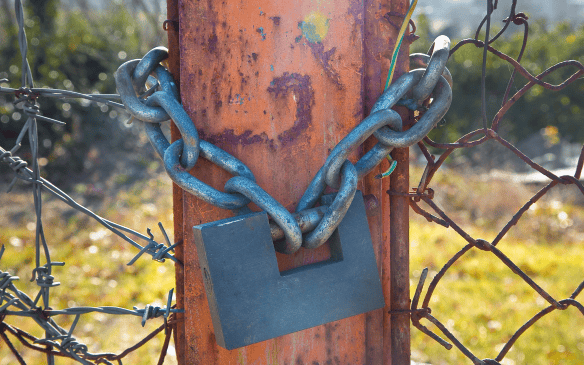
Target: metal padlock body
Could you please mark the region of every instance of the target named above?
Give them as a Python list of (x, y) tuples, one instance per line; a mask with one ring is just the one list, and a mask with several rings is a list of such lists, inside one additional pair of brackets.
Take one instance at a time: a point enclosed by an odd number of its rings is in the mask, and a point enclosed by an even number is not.
[(331, 238), (331, 256), (329, 260), (297, 268), (283, 272), (279, 271), (266, 212), (249, 214), (193, 227), (195, 239), (217, 343), (227, 349), (233, 349), (384, 307), (384, 300), (361, 192), (358, 190), (346, 215)]

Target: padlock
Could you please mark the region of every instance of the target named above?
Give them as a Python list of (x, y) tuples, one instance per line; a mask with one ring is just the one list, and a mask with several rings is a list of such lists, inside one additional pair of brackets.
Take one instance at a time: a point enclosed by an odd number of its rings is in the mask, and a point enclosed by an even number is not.
[(217, 343), (221, 346), (230, 350), (384, 307), (384, 300), (361, 191), (357, 191), (351, 205), (342, 221), (330, 239), (331, 257), (325, 261), (281, 272), (278, 267), (267, 214), (263, 212), (234, 217), (193, 227), (195, 239)]

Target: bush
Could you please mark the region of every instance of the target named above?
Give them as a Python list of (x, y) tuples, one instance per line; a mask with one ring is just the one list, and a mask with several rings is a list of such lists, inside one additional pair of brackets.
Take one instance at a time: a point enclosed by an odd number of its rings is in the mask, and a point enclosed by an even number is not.
[[(60, 4), (58, 0), (26, 1), (25, 28), (29, 47), (28, 60), (31, 66), (35, 86), (71, 90), (87, 94), (96, 93), (114, 94), (116, 90), (113, 74), (122, 63), (133, 58), (139, 58), (162, 40), (162, 30), (143, 23), (147, 18), (143, 13), (133, 14), (121, 4), (114, 3), (107, 10), (86, 12), (80, 10), (59, 8)], [(102, 157), (100, 151), (113, 149), (132, 150), (139, 140), (136, 136), (138, 126), (127, 126), (122, 123), (129, 119), (129, 115), (104, 104), (97, 104), (81, 99), (57, 99), (41, 97), (39, 101), (42, 115), (66, 122), (65, 127), (39, 121), (39, 153), (41, 165), (50, 163), (51, 169), (47, 173), (49, 179), (61, 184), (72, 173), (88, 172), (93, 166), (91, 161)], [(0, 45), (0, 78), (6, 78), (10, 81), (1, 85), (20, 88), (21, 61), (15, 20), (5, 16), (0, 24), (0, 39), (6, 39)], [(26, 119), (22, 113), (12, 105), (13, 96), (4, 94), (0, 96), (0, 145), (6, 149), (11, 149)], [(26, 143), (18, 155), (29, 161), (30, 151)], [(101, 148), (90, 149), (98, 144)]]
[[(520, 99), (507, 113), (501, 123), (501, 133), (504, 138), (514, 143), (548, 126), (556, 126), (561, 137), (571, 142), (584, 142), (584, 131), (580, 126), (584, 119), (580, 109), (584, 101), (584, 83), (574, 82), (561, 91), (549, 91), (540, 86), (535, 86)], [(461, 136), (471, 131), (482, 127), (480, 84), (481, 86), (482, 49), (469, 44), (463, 46), (453, 54), (447, 65), (453, 77), (453, 102), (445, 118), (446, 123), (429, 134), (432, 139), (443, 142), (452, 142)], [(584, 62), (584, 26), (576, 28), (566, 23), (560, 23), (552, 26), (541, 20), (534, 21), (530, 19), (529, 36), (526, 50), (520, 63), (532, 74), (536, 75), (558, 62), (569, 60)], [(487, 60), (486, 82), (487, 98), (487, 114), (489, 123), (500, 107), (513, 67), (489, 52)], [(417, 20), (417, 34), (422, 37), (411, 46), (411, 52), (426, 52), (436, 35), (432, 34), (428, 18), (424, 15), (420, 15)], [(493, 44), (495, 48), (506, 54), (516, 58), (521, 48), (523, 33), (522, 29), (506, 37), (502, 37)], [(549, 75), (543, 80), (549, 83), (559, 84), (578, 70), (574, 67), (567, 67)], [(510, 97), (528, 81), (518, 73), (511, 88)], [(452, 40), (453, 47), (459, 40)], [(484, 41), (484, 33), (478, 38)], [(512, 23), (510, 27), (520, 28)], [(496, 34), (496, 29), (491, 34)]]

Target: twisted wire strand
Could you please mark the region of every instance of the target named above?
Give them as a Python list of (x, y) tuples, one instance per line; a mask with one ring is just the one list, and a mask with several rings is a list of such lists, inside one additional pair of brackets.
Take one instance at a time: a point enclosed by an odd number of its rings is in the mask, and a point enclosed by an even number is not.
[[(78, 203), (72, 198), (47, 180), (41, 177), (37, 181), (34, 177), (33, 171), (27, 168), (27, 163), (18, 157), (12, 156), (11, 152), (6, 150), (0, 146), (0, 161), (5, 163), (12, 168), (15, 173), (15, 179), (19, 179), (37, 184), (45, 191), (56, 197), (71, 207), (89, 216), (120, 237), (140, 250), (139, 255), (146, 253), (152, 256), (154, 260), (162, 261), (163, 259), (167, 258), (182, 266), (182, 262), (169, 253), (178, 243), (171, 245), (164, 229), (159, 222), (159, 226), (166, 240), (168, 247), (158, 243), (150, 237), (101, 217), (85, 207)], [(147, 242), (147, 246), (142, 246), (121, 232), (128, 232)], [(136, 261), (134, 258), (131, 263)]]
[[(0, 272), (0, 315), (0, 329), (6, 329), (6, 324), (2, 322), (6, 316), (30, 317), (46, 331), (47, 337), (43, 339), (35, 339), (34, 343), (49, 345), (58, 349), (63, 353), (67, 353), (83, 364), (90, 364), (83, 358), (88, 357), (97, 357), (98, 355), (89, 353), (86, 345), (81, 343), (72, 336), (74, 330), (82, 314), (92, 313), (96, 312), (113, 315), (133, 315), (142, 318), (142, 327), (148, 319), (163, 317), (165, 321), (164, 327), (173, 313), (180, 313), (184, 310), (170, 307), (174, 290), (169, 291), (167, 305), (163, 307), (156, 305), (147, 305), (143, 310), (136, 307), (132, 310), (116, 307), (76, 307), (57, 310), (39, 308), (33, 300), (25, 293), (20, 290), (12, 283), (20, 278), (1, 271)], [(57, 325), (52, 318), (59, 315), (76, 315), (69, 332)], [(9, 310), (10, 306), (19, 310)], [(4, 251), (4, 245), (0, 252)], [(13, 294), (6, 292), (10, 290)]]

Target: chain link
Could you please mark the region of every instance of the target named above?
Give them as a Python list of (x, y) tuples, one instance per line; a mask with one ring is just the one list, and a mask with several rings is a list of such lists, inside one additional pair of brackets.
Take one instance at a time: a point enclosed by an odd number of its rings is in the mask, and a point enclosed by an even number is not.
[[(237, 210), (249, 204), (251, 200), (240, 194), (231, 194), (220, 191), (206, 184), (192, 176), (188, 172), (180, 163), (179, 158), (183, 148), (183, 141), (180, 139), (171, 144), (164, 152), (164, 166), (171, 179), (182, 188), (201, 199), (215, 206), (225, 209)], [(248, 175), (250, 182), (255, 180), (249, 169), (240, 161), (225, 151), (207, 142), (200, 144), (202, 152), (212, 161), (232, 174), (237, 175), (240, 173)], [(216, 150), (215, 154), (211, 153)]]
[[(170, 73), (158, 63), (169, 55), (164, 47), (157, 47), (148, 52), (141, 60), (131, 60), (120, 66), (114, 75), (115, 81), (123, 103), (134, 118), (145, 122), (158, 123), (173, 119), (180, 131), (186, 146), (181, 154), (181, 162), (188, 171), (196, 165), (200, 150), (198, 133), (194, 125), (179, 102), (178, 91)], [(160, 91), (156, 91), (143, 102), (139, 99), (136, 91), (141, 92), (150, 74), (157, 79)]]
[(225, 190), (229, 192), (237, 192), (242, 194), (268, 213), (269, 216), (283, 229), (285, 237), (285, 241), (277, 241), (275, 247), (278, 252), (289, 254), (297, 251), (301, 246), (303, 241), (302, 237), (302, 233), (296, 221), (290, 212), (275, 199), (271, 196), (256, 183), (243, 177), (233, 177), (225, 184)]
[[(382, 94), (375, 104), (371, 113), (337, 144), (302, 196), (293, 215), (256, 183), (252, 172), (244, 163), (220, 148), (200, 139), (194, 124), (179, 102), (177, 87), (168, 71), (159, 64), (168, 57), (167, 50), (160, 46), (148, 52), (141, 60), (132, 60), (123, 64), (115, 73), (115, 81), (123, 103), (133, 117), (143, 122), (147, 135), (158, 154), (163, 159), (165, 168), (171, 179), (186, 191), (217, 207), (233, 210), (238, 214), (249, 211), (247, 205), (252, 201), (266, 212), (284, 233), (284, 239), (275, 240), (276, 251), (289, 254), (296, 252), (300, 247), (315, 248), (327, 241), (343, 218), (352, 201), (357, 188), (357, 181), (375, 168), (395, 147), (408, 147), (419, 142), (433, 129), (446, 113), (452, 101), (451, 76), (445, 66), (449, 54), (450, 40), (444, 36), (439, 36), (434, 43), (431, 57), (426, 55), (412, 55), (409, 62), (416, 66), (426, 66), (403, 75)], [(199, 155), (234, 175), (226, 184), (223, 192), (204, 183), (187, 172), (195, 166)], [(417, 123), (406, 131), (402, 131), (402, 121), (400, 116), (392, 107), (401, 103), (415, 109), (425, 104), (430, 106)], [(327, 186), (338, 190), (333, 201), (322, 214), (309, 214), (306, 210), (314, 208)], [(346, 158), (372, 134), (380, 141), (354, 164)], [(181, 138), (171, 144), (160, 130), (159, 123), (172, 118), (180, 130)], [(316, 221), (304, 226), (316, 227), (303, 238), (299, 222), (307, 217), (314, 217)], [(413, 99), (404, 99), (409, 92)], [(432, 93), (432, 102), (427, 100)]]
[(421, 80), (413, 87), (412, 94), (413, 98), (418, 101), (419, 105), (429, 97), (443, 72), (447, 61), (449, 57), (450, 45), (450, 39), (442, 34), (441, 36), (437, 37), (430, 49), (430, 53), (432, 53), (430, 60), (428, 61), (428, 65)]

